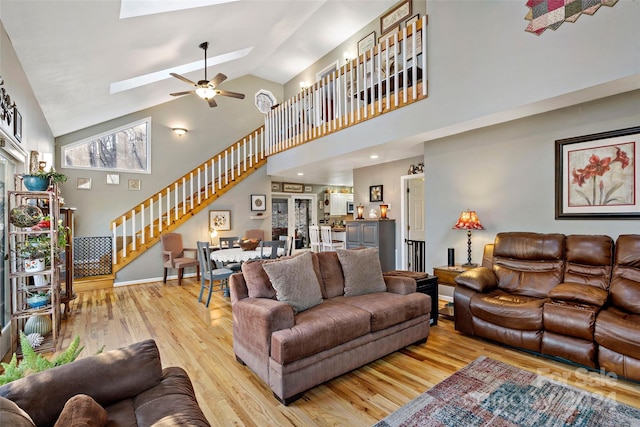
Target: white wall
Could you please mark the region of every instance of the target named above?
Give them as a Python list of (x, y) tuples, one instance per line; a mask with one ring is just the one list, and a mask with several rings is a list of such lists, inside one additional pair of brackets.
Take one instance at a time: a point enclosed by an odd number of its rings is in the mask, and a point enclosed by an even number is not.
[(568, 234), (605, 234), (615, 239), (619, 234), (640, 233), (640, 220), (555, 220), (555, 140), (636, 126), (640, 123), (640, 90), (555, 111), (425, 143), (425, 181), (427, 266), (430, 272), (433, 266), (447, 265), (447, 247), (455, 247), (457, 264), (466, 262), (467, 233), (451, 229), (462, 210), (469, 209), (476, 210), (485, 230), (474, 231), (472, 239), (473, 261), (480, 263), (484, 244), (493, 241), (497, 232), (510, 231), (557, 232)]

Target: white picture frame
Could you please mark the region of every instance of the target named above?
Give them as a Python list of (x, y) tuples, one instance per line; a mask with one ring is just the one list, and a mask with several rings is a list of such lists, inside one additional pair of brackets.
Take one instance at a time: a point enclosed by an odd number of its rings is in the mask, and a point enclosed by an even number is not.
[(119, 181), (120, 175), (118, 174), (112, 174), (108, 173), (107, 175), (106, 173), (106, 184), (109, 185), (119, 185)]
[(90, 178), (77, 178), (76, 183), (76, 188), (80, 190), (91, 190), (92, 186), (92, 179)]

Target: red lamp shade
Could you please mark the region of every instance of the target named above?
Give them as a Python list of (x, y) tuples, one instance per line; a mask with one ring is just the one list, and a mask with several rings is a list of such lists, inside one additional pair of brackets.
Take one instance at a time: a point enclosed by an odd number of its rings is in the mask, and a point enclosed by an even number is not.
[(467, 210), (468, 211), (462, 211), (459, 218), (457, 222), (452, 229), (467, 230), (473, 230), (477, 229), (480, 230), (485, 229), (480, 222), (478, 217), (475, 211), (471, 211)]
[(465, 267), (474, 267), (478, 265), (473, 263), (472, 262), (471, 235), (471, 230), (480, 230), (484, 229), (475, 211), (466, 210), (461, 212), (460, 216), (457, 222), (452, 229), (461, 230), (467, 230), (467, 243), (468, 247), (467, 254), (468, 254), (467, 263), (462, 265)]

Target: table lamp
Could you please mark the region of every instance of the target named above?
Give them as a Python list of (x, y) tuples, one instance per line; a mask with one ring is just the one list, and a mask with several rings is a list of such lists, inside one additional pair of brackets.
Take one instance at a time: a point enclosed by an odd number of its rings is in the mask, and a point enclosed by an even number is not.
[(217, 235), (217, 231), (214, 227), (213, 229), (210, 229), (210, 244), (213, 245), (214, 239), (218, 234)]
[(465, 210), (467, 211), (462, 211), (456, 223), (452, 229), (461, 230), (467, 230), (468, 256), (468, 263), (461, 265), (464, 267), (475, 267), (478, 265), (471, 262), (472, 260), (471, 237), (472, 233), (471, 230), (480, 230), (484, 229), (475, 211)]

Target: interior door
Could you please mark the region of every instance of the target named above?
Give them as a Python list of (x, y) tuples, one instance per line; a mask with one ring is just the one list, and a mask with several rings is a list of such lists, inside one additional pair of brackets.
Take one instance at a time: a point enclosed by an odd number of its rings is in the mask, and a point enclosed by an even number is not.
[(425, 241), (424, 189), (424, 178), (417, 178), (408, 180), (407, 215), (408, 215), (407, 222), (408, 228), (407, 239), (412, 240)]
[(8, 262), (5, 258), (7, 247), (7, 231), (6, 227), (8, 215), (7, 210), (7, 191), (14, 189), (13, 176), (16, 170), (16, 165), (14, 161), (5, 156), (0, 151), (0, 254), (3, 260), (0, 264), (0, 359), (11, 349), (11, 324), (10, 320), (11, 300), (10, 283), (8, 275)]

